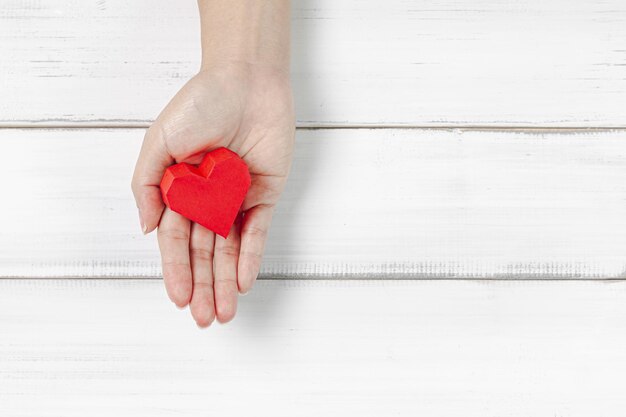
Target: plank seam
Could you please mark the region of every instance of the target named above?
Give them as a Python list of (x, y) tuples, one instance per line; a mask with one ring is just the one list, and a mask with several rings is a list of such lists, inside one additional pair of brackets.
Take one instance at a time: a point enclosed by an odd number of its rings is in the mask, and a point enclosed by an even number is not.
[[(461, 277), (449, 277), (443, 278), (429, 277), (409, 278), (405, 276), (401, 277), (396, 277), (380, 276), (374, 277), (367, 275), (361, 276), (330, 278), (313, 275), (305, 277), (301, 275), (295, 275), (292, 277), (259, 277), (256, 281), (405, 281), (409, 282), (416, 281), (434, 281), (489, 282), (493, 281), (500, 282), (526, 281), (533, 282), (557, 281), (570, 282), (626, 282), (626, 277), (589, 278), (547, 277), (508, 278), (498, 277), (467, 278)], [(112, 281), (160, 281), (163, 277), (147, 276), (54, 276), (45, 277), (15, 276), (1, 276), (0, 281), (48, 281), (53, 280), (60, 281), (64, 280), (73, 281), (89, 280)]]
[[(321, 126), (296, 126), (296, 130), (306, 131), (329, 130), (413, 130), (436, 131), (473, 131), (496, 132), (546, 132), (557, 133), (596, 132), (600, 133), (605, 132), (626, 132), (626, 126), (569, 126), (565, 127), (547, 126), (513, 126), (469, 125), (359, 125)], [(144, 130), (149, 128), (151, 124), (70, 124), (66, 125), (58, 124), (23, 124), (8, 125), (0, 123), (0, 130), (86, 130), (97, 129), (112, 130), (116, 129), (123, 130)]]

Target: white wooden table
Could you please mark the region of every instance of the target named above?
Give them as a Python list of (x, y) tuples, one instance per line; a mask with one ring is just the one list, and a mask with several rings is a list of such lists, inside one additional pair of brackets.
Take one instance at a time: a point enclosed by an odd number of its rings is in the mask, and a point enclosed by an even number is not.
[(473, 0), (306, 0), (293, 2), (293, 73), (298, 125), (296, 153), (290, 182), (275, 215), (262, 274), (251, 293), (240, 299), (237, 317), (230, 323), (199, 331), (186, 311), (178, 311), (168, 302), (162, 287), (156, 241), (141, 235), (128, 182), (144, 131), (161, 108), (199, 66), (198, 22), (195, 2), (96, 0), (8, 1), (0, 10), (0, 139), (4, 156), (0, 173), (0, 416), (183, 416), (251, 414), (297, 416), (339, 415), (614, 416), (626, 409), (626, 205), (626, 2), (619, 0)]

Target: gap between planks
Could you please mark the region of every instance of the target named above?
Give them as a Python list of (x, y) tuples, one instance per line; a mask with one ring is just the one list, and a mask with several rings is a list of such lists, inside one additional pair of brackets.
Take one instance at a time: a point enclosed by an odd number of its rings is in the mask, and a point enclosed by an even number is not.
[[(458, 125), (452, 124), (430, 125), (394, 124), (352, 124), (332, 125), (314, 124), (316, 125), (296, 124), (296, 130), (354, 130), (358, 129), (371, 130), (427, 130), (434, 131), (438, 130), (445, 131), (477, 131), (494, 132), (503, 131), (532, 133), (537, 132), (565, 133), (588, 132), (626, 132), (626, 125), (606, 126), (569, 126), (565, 127), (524, 125)], [(13, 129), (18, 130), (30, 129), (49, 130), (76, 130), (99, 129), (148, 129), (153, 122), (142, 122), (109, 121), (105, 122), (80, 122), (76, 123), (50, 122), (24, 122), (6, 123), (0, 122), (0, 129), (7, 130)]]
[[(369, 275), (357, 276), (343, 276), (335, 278), (323, 277), (312, 275), (305, 277), (301, 275), (296, 275), (293, 277), (269, 277), (260, 275), (256, 281), (300, 281), (304, 282), (319, 281), (335, 282), (340, 281), (392, 281), (397, 282), (401, 281), (412, 282), (418, 281), (447, 282), (473, 282), (477, 283), (522, 281), (525, 282), (587, 282), (591, 283), (600, 282), (615, 283), (626, 282), (626, 278), (622, 277), (590, 278), (560, 277), (548, 277), (544, 278), (530, 277), (513, 278), (499, 277), (467, 278), (460, 277), (450, 278), (435, 278), (431, 277), (421, 278), (408, 278), (404, 273), (402, 276), (396, 277), (381, 276), (375, 277)], [(0, 276), (0, 282), (7, 281), (82, 281), (86, 280), (111, 281), (155, 281), (162, 280), (162, 276), (69, 276), (30, 277), (26, 276)]]

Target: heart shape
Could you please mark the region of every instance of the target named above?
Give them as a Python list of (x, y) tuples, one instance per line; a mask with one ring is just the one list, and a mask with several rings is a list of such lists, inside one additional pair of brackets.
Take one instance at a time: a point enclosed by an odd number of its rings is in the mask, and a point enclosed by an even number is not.
[(206, 153), (198, 167), (187, 163), (178, 163), (167, 168), (160, 185), (163, 200), (170, 209), (226, 238), (243, 202), (251, 183), (248, 167), (242, 159), (235, 153), (223, 147)]

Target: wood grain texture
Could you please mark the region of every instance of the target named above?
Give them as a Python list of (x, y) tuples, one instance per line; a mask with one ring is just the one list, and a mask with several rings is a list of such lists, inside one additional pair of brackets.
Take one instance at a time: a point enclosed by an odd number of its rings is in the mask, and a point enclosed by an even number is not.
[[(332, 129), (328, 130), (300, 130), (297, 134), (296, 154), (290, 180), (275, 215), (262, 272), (262, 277), (412, 278), (626, 278), (626, 132), (617, 130), (580, 132), (554, 131), (515, 132), (507, 131), (401, 129)], [(0, 129), (0, 140), (7, 158), (2, 166), (3, 215), (0, 219), (0, 277), (160, 277), (160, 261), (154, 236), (142, 237), (129, 184), (143, 129), (25, 129)]]
[(512, 416), (616, 416), (626, 408), (623, 392), (626, 370), (626, 283), (580, 282), (360, 281), (259, 281), (251, 293), (240, 299), (238, 315), (231, 323), (198, 330), (187, 311), (179, 311), (168, 301), (160, 282), (148, 280), (0, 280), (0, 413), (13, 417), (85, 416), (133, 415), (137, 417), (229, 415), (323, 416)]
[[(408, 125), (413, 126), (477, 126), (626, 127), (626, 3), (622, 0), (583, 1), (555, 0), (486, 0), (464, 1), (438, 0), (389, 0), (382, 6), (378, 0), (295, 0), (293, 10), (293, 72), (298, 124), (304, 126)], [(98, 0), (61, 0), (35, 1), (5, 0), (0, 16), (0, 124), (9, 126), (86, 124), (90, 125), (144, 125), (154, 118), (170, 98), (199, 67), (198, 21), (195, 2)]]

